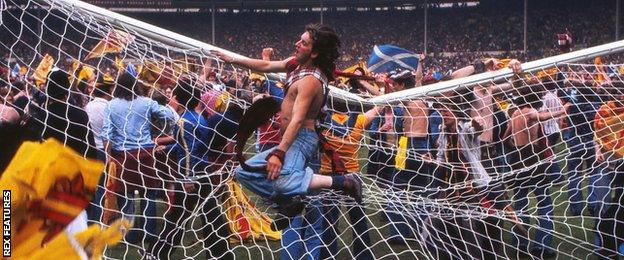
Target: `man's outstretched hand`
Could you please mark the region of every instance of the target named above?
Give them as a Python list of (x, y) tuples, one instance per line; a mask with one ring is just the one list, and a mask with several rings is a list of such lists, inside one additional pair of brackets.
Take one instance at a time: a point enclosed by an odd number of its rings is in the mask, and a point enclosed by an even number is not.
[(211, 50), (210, 53), (214, 55), (218, 58), (228, 63), (232, 63), (234, 61), (234, 57), (233, 57), (222, 52), (217, 50)]

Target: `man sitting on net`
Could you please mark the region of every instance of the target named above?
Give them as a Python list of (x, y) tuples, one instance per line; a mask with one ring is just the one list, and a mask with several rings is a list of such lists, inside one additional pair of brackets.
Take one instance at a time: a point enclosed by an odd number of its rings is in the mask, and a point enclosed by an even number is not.
[(325, 25), (313, 24), (307, 26), (299, 41), (295, 43), (296, 52), (294, 56), (281, 61), (269, 61), (245, 58), (236, 58), (217, 51), (212, 52), (226, 62), (240, 65), (259, 72), (289, 72), (286, 83), (284, 99), (281, 105), (281, 126), (282, 138), (278, 146), (256, 155), (245, 163), (252, 166), (259, 166), (266, 165), (266, 172), (250, 172), (238, 167), (236, 171), (237, 180), (244, 186), (260, 196), (273, 199), (280, 204), (284, 215), (293, 216), (299, 213), (304, 207), (288, 207), (292, 197), (299, 195), (305, 195), (312, 191), (327, 188), (342, 191), (354, 198), (357, 202), (361, 202), (361, 181), (356, 175), (332, 176), (321, 175), (306, 171), (307, 167), (318, 163), (318, 144), (319, 140), (315, 130), (316, 120), (325, 101), (324, 93), (329, 81), (333, 79), (333, 74), (335, 67), (335, 62), (339, 55), (340, 40), (333, 30)]

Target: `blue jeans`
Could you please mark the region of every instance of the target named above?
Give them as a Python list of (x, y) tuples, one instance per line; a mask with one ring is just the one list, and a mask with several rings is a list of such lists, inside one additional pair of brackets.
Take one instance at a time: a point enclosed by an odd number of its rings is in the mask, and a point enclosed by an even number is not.
[[(93, 200), (88, 207), (87, 213), (88, 215), (88, 220), (97, 223), (101, 222), (101, 218), (103, 206), (103, 199), (105, 191), (105, 185), (104, 181), (107, 174), (108, 174), (105, 170), (101, 175), (97, 185), (95, 189)], [(96, 159), (102, 162), (106, 163), (106, 155), (104, 151), (98, 149)]]
[(370, 158), (367, 167), (367, 175), (376, 179), (384, 187), (391, 182), (393, 174), (395, 170), (394, 165), (395, 156), (392, 148), (387, 148), (381, 147), (379, 143), (371, 147), (369, 151), (368, 157)]
[[(555, 160), (549, 165), (548, 170), (548, 174), (550, 174), (549, 179), (556, 183), (560, 183), (563, 179), (562, 176), (562, 172), (557, 160)], [(554, 148), (556, 145), (559, 139), (560, 135), (560, 133), (556, 132), (558, 133), (549, 134), (547, 137), (548, 142), (549, 146), (553, 151), (554, 153)]]
[[(134, 219), (134, 227), (130, 230), (126, 236), (126, 242), (137, 245), (143, 237), (148, 242), (155, 242), (157, 234), (156, 232), (157, 224), (156, 213), (157, 215), (156, 203), (157, 191), (153, 189), (146, 189), (139, 192), (139, 195), (135, 199), (134, 194), (122, 194), (117, 197), (118, 205), (125, 219)], [(135, 202), (140, 202), (140, 212), (135, 212)], [(144, 191), (144, 195), (140, 193)]]
[[(568, 185), (568, 193), (570, 200), (571, 213), (580, 215), (585, 207), (582, 192), (583, 188), (582, 183), (584, 171), (589, 171), (588, 201), (590, 210), (594, 212), (594, 216), (598, 216), (607, 208), (601, 206), (610, 202), (610, 185), (613, 174), (606, 171), (604, 167), (597, 163), (595, 155), (595, 145), (592, 134), (587, 134), (580, 136), (574, 136), (567, 140), (568, 149), (570, 150), (570, 154), (567, 159), (567, 166), (569, 182)], [(583, 164), (586, 166), (583, 171)]]
[[(530, 219), (528, 215), (528, 193), (532, 191), (536, 197), (538, 210), (537, 211), (539, 228), (535, 234), (534, 243), (531, 249), (543, 249), (551, 246), (553, 237), (552, 234), (554, 227), (553, 217), (554, 211), (553, 203), (547, 185), (540, 185), (534, 186), (526, 185), (522, 185), (515, 189), (515, 193), (513, 197), (514, 205), (515, 209), (527, 230)], [(517, 233), (516, 227), (514, 227), (515, 233), (514, 240), (517, 246), (519, 246), (522, 251), (528, 251), (528, 238), (525, 236)]]
[[(279, 177), (275, 181), (268, 180), (266, 172), (249, 172), (241, 168), (240, 166), (235, 169), (236, 178), (243, 186), (264, 198), (274, 198), (279, 195), (290, 197), (298, 195), (306, 195), (314, 172), (318, 172), (319, 164), (318, 143), (318, 137), (315, 131), (310, 129), (301, 129), (288, 150), (285, 157)], [(266, 165), (266, 157), (275, 148), (257, 154), (245, 162), (251, 166), (261, 166)], [(312, 168), (312, 172), (306, 171), (306, 167)]]
[(263, 152), (267, 150), (271, 149), (278, 146), (280, 144), (276, 143), (264, 143), (260, 144), (260, 143), (256, 145), (256, 152), (258, 153)]
[[(359, 205), (353, 206), (345, 206), (349, 216), (349, 225), (353, 230), (352, 236), (353, 240), (352, 249), (354, 259), (363, 260), (374, 259), (373, 253), (371, 250), (371, 241), (368, 232), (368, 221), (363, 207)], [(339, 236), (338, 223), (340, 216), (340, 206), (328, 201), (329, 202), (323, 204), (328, 206), (323, 207), (325, 219), (323, 235), (324, 244), (328, 248), (322, 256), (323, 259), (334, 258), (338, 256), (338, 249), (337, 251)]]
[(324, 230), (323, 206), (320, 199), (316, 198), (311, 201), (306, 207), (304, 216), (300, 215), (292, 219), (289, 227), (282, 231), (281, 245), (283, 249), (280, 252), (280, 259), (321, 259), (321, 249), (323, 245), (322, 241), (322, 237)]

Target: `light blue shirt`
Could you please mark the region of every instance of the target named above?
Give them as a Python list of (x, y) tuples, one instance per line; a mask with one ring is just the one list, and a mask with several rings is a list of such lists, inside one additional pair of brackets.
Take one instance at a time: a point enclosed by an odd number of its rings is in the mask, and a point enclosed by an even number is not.
[(155, 101), (146, 97), (138, 97), (131, 101), (123, 99), (115, 98), (110, 101), (104, 112), (104, 123), (102, 131), (102, 141), (111, 141), (112, 149), (118, 151), (124, 151), (142, 148), (150, 148), (154, 147), (154, 143), (151, 137), (150, 128), (152, 119), (157, 118), (165, 120), (174, 120), (174, 115), (173, 111), (165, 106), (161, 106)]

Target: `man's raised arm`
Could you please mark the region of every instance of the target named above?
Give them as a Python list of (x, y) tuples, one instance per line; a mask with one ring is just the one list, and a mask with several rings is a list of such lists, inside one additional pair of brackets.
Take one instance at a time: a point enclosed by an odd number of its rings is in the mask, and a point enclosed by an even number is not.
[(293, 57), (288, 58), (280, 61), (270, 61), (258, 59), (244, 58), (236, 58), (226, 54), (219, 51), (214, 50), (210, 52), (220, 59), (226, 62), (238, 65), (244, 67), (248, 68), (254, 71), (267, 73), (274, 72), (287, 72), (287, 64)]

